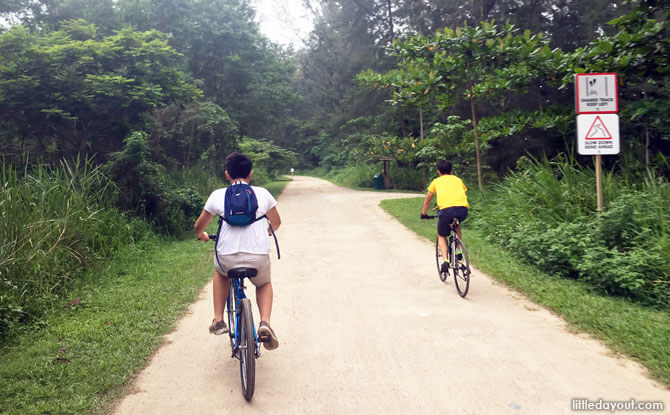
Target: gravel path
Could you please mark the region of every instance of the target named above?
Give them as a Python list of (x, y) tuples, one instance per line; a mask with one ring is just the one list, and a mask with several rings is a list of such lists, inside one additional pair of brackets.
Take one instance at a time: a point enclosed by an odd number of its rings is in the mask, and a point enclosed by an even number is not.
[[(273, 282), (276, 298), (271, 322), (281, 342), (276, 351), (264, 351), (257, 361), (255, 395), (250, 403), (241, 396), (238, 361), (231, 359), (227, 337), (209, 335), (206, 328), (212, 317), (211, 283), (187, 312), (115, 408), (113, 414), (211, 414), (218, 413), (315, 414), (576, 414), (571, 408), (573, 398), (618, 400), (663, 401), (670, 406), (670, 391), (647, 376), (644, 368), (626, 358), (617, 357), (598, 341), (571, 331), (563, 320), (474, 270), (469, 297), (460, 299), (451, 280), (445, 286), (436, 276), (433, 245), (403, 227), (377, 206), (382, 199), (409, 196), (404, 194), (355, 191), (335, 186), (323, 180), (296, 176), (280, 196), (278, 207), (283, 223), (278, 235), (283, 259), (277, 261), (273, 252)], [(621, 411), (616, 414), (642, 412)]]

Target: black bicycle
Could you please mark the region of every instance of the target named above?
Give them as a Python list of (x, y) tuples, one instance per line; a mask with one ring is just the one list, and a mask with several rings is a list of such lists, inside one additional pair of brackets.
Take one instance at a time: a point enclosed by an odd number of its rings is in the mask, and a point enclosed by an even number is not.
[[(469, 260), (466, 248), (463, 242), (459, 239), (456, 231), (460, 224), (458, 218), (453, 218), (450, 228), (450, 233), (447, 237), (448, 249), (447, 249), (449, 269), (452, 270), (457, 291), (461, 297), (465, 297), (469, 290), (471, 270), (469, 264)], [(439, 236), (437, 236), (435, 246), (435, 255), (438, 274), (441, 281), (446, 281), (449, 275), (449, 271), (443, 272), (441, 266), (444, 261), (439, 246)], [(438, 216), (424, 215), (423, 219), (433, 219)]]

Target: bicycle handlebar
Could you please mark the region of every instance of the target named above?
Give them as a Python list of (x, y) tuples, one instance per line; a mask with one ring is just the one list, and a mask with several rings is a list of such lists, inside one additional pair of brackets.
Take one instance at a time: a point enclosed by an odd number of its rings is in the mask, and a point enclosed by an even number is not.
[(217, 239), (217, 234), (208, 234), (209, 239), (212, 240), (216, 241)]
[(432, 215), (427, 215), (421, 214), (421, 219), (433, 219), (437, 217), (438, 216)]

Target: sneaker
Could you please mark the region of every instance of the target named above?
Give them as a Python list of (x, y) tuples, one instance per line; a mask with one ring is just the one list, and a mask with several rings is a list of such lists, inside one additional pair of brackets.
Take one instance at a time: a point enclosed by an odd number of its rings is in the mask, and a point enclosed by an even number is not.
[(228, 328), (226, 324), (223, 320), (218, 321), (212, 320), (212, 324), (209, 327), (209, 333), (217, 335), (221, 335), (228, 332)]
[(441, 266), (440, 272), (448, 274), (449, 272), (449, 262), (445, 261), (444, 261)]
[(278, 340), (274, 332), (267, 322), (261, 321), (257, 332), (259, 341), (262, 342), (267, 350), (273, 350), (277, 348), (279, 344)]

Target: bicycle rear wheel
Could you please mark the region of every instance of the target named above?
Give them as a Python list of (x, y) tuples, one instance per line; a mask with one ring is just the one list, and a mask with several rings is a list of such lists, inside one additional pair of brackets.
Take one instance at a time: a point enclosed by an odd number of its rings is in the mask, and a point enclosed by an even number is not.
[(240, 371), (243, 396), (247, 401), (251, 400), (254, 392), (255, 382), (255, 339), (251, 304), (250, 299), (241, 299), (240, 306), (239, 334), (240, 332), (239, 345)]
[(448, 277), (448, 273), (442, 273), (441, 270), (441, 265), (444, 260), (441, 254), (441, 252), (439, 248), (439, 236), (436, 240), (435, 248), (436, 254), (436, 262), (438, 275), (441, 281), (446, 281), (447, 277)]
[(455, 252), (460, 252), (461, 254), (456, 256), (454, 266), (454, 280), (458, 292), (461, 297), (465, 297), (468, 293), (470, 282), (470, 275), (471, 273), (469, 265), (469, 260), (465, 246), (460, 240), (456, 239), (454, 242), (455, 246)]

